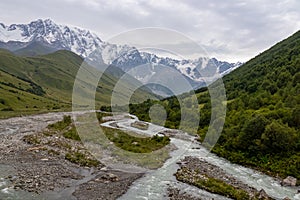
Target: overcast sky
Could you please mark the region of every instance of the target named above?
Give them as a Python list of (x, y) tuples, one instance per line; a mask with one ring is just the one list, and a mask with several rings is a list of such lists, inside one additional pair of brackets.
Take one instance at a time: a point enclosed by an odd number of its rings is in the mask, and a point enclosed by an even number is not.
[(210, 55), (222, 60), (231, 61), (245, 61), (249, 59), (290, 35), (300, 29), (300, 0), (294, 0), (185, 0), (145, 0), (136, 1), (130, 0), (123, 1), (119, 0), (48, 0), (1, 0), (0, 3), (1, 14), (0, 21), (7, 25), (14, 23), (28, 23), (36, 19), (40, 18), (44, 19), (49, 18), (53, 20), (58, 24), (64, 24), (76, 26), (88, 29), (98, 34), (101, 39), (105, 41), (113, 36), (125, 31), (137, 28), (150, 27), (158, 27), (176, 30), (189, 37), (206, 48)]

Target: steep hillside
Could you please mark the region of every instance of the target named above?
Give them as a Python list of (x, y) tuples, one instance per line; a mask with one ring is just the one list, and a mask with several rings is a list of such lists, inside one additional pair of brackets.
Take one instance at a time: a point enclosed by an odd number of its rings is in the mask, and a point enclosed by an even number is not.
[[(262, 53), (231, 73), (225, 76), (223, 80), (225, 85), (227, 96), (227, 111), (224, 128), (217, 144), (213, 147), (213, 152), (230, 160), (242, 164), (252, 166), (266, 172), (284, 177), (284, 176), (291, 175), (300, 179), (300, 91), (300, 32), (297, 33), (277, 44), (268, 50)], [(173, 98), (169, 98), (162, 102), (149, 101), (139, 105), (132, 105), (131, 112), (144, 119), (149, 120), (147, 114), (152, 104), (159, 103), (166, 107), (168, 115), (166, 126), (173, 127), (179, 127), (180, 117), (180, 111), (178, 102), (174, 96)], [(201, 109), (199, 129), (198, 133), (203, 139), (207, 132), (211, 116), (211, 102), (209, 93), (206, 87), (197, 91), (198, 104)], [(218, 84), (212, 84), (209, 88), (214, 88)], [(189, 97), (185, 99), (188, 101)]]
[[(80, 66), (83, 62), (82, 58), (71, 52), (67, 51), (58, 51), (47, 55), (36, 57), (19, 57), (6, 50), (0, 50), (0, 65), (1, 79), (0, 83), (1, 95), (0, 114), (4, 116), (9, 115), (6, 112), (14, 111), (15, 114), (32, 110), (32, 112), (40, 111), (41, 110), (70, 109), (72, 101), (72, 96), (74, 81)], [(106, 74), (103, 74), (96, 89), (97, 92), (95, 96), (97, 107), (104, 105), (110, 104), (111, 94), (118, 80), (115, 78)], [(147, 91), (139, 90), (132, 99), (134, 101), (153, 97)], [(87, 76), (94, 77), (102, 73), (98, 71), (95, 68), (87, 66), (86, 68), (88, 72)], [(91, 83), (87, 80), (82, 80), (87, 88), (91, 88), (87, 93), (93, 93), (93, 87)], [(129, 89), (132, 87), (131, 83), (123, 83), (123, 87)]]
[(15, 115), (43, 112), (50, 110), (63, 110), (71, 105), (64, 103), (58, 101), (54, 99), (46, 98), (41, 95), (44, 95), (44, 91), (36, 85), (29, 81), (22, 79), (16, 77), (0, 70), (0, 95), (1, 93), (0, 100), (0, 118), (6, 117), (17, 116)]
[(300, 148), (300, 33), (299, 31), (287, 39), (277, 44), (268, 50), (249, 61), (242, 67), (234, 71), (223, 79), (225, 84), (228, 100), (227, 110), (227, 115), (223, 132), (217, 146), (214, 147), (214, 152), (231, 160), (240, 163), (260, 167), (264, 170), (284, 176), (291, 175), (300, 178), (300, 156), (299, 152)]

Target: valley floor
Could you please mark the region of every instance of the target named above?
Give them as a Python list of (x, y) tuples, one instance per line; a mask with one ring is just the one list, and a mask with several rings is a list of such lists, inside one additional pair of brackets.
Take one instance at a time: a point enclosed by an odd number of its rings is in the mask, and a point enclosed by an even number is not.
[[(136, 173), (122, 172), (107, 168), (101, 163), (95, 167), (85, 167), (69, 162), (64, 156), (58, 155), (50, 150), (51, 145), (30, 144), (24, 141), (24, 136), (30, 136), (40, 132), (45, 129), (47, 125), (62, 119), (66, 113), (50, 113), (41, 115), (13, 118), (0, 121), (0, 176), (1, 180), (0, 187), (0, 199), (95, 199), (115, 199), (126, 191), (133, 181), (142, 176), (144, 174)], [(60, 143), (66, 142), (71, 143), (66, 138), (59, 138)], [(83, 148), (79, 144), (73, 145), (77, 148)]]
[[(230, 198), (207, 192), (205, 187), (199, 187), (199, 181), (208, 180), (216, 181), (216, 179), (222, 180), (240, 189), (256, 195), (260, 199), (268, 199), (268, 195), (257, 187), (265, 188), (276, 193), (284, 198), (287, 194), (298, 197), (295, 192), (298, 188), (284, 188), (279, 185), (279, 181), (253, 171), (243, 170), (243, 176), (249, 176), (256, 185), (249, 185), (247, 181), (238, 180), (235, 176), (222, 168), (230, 167), (233, 172), (236, 167), (240, 171), (240, 166), (235, 165), (214, 156), (208, 158), (219, 164), (212, 164), (197, 158), (188, 156), (188, 154), (201, 157), (201, 151), (206, 155), (206, 150), (197, 144), (184, 148), (180, 158), (181, 162), (178, 162), (179, 157), (172, 154), (179, 150), (174, 149), (171, 153), (171, 157), (161, 168), (144, 173), (136, 173), (114, 169), (98, 163), (94, 166), (83, 166), (70, 162), (66, 158), (66, 153), (72, 154), (78, 152), (88, 155), (81, 142), (62, 137), (58, 134), (53, 135), (44, 132), (49, 124), (62, 120), (65, 115), (70, 115), (70, 113), (62, 112), (6, 119), (0, 121), (0, 199), (73, 199), (115, 199), (119, 198), (124, 199), (133, 194), (132, 199), (139, 199), (135, 190), (143, 189), (147, 192), (139, 191), (141, 195), (150, 199), (170, 199), (174, 200), (179, 199), (194, 200), (219, 199), (226, 200)], [(189, 144), (186, 137), (173, 137), (173, 143), (178, 147), (182, 144)], [(122, 123), (113, 122), (117, 127), (126, 125), (123, 118)], [(166, 185), (167, 190), (161, 190), (161, 184)], [(264, 186), (265, 179), (270, 181)], [(156, 198), (155, 193), (162, 196)], [(218, 185), (221, 182), (217, 180)]]

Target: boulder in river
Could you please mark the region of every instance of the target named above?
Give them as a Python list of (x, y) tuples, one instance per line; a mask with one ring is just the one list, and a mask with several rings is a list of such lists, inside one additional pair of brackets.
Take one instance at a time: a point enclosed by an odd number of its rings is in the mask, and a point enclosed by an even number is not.
[(283, 186), (296, 186), (297, 180), (297, 179), (291, 176), (289, 176), (285, 178), (281, 183)]

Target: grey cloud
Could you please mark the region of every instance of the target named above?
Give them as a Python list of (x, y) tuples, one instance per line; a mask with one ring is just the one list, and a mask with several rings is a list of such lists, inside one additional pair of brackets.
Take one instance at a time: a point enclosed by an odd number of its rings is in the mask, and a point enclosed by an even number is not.
[(7, 24), (14, 23), (27, 23), (32, 20), (39, 18), (50, 18), (61, 24), (67, 24), (86, 28), (98, 33), (101, 38), (105, 40), (116, 34), (130, 29), (146, 27), (159, 27), (173, 29), (180, 32), (197, 41), (208, 49), (212, 55), (220, 56), (220, 59), (240, 60), (244, 61), (250, 58), (296, 31), (300, 29), (300, 1), (296, 0), (267, 0), (263, 1), (253, 0), (230, 0), (226, 1), (216, 0), (191, 0), (183, 1), (177, 0), (171, 1), (161, 0), (157, 1), (153, 0), (141, 1), (117, 0), (113, 1), (91, 0), (87, 1), (79, 0), (46, 0), (42, 2), (37, 0), (28, 1), (16, 0), (4, 0), (0, 2), (1, 14), (1, 21)]

